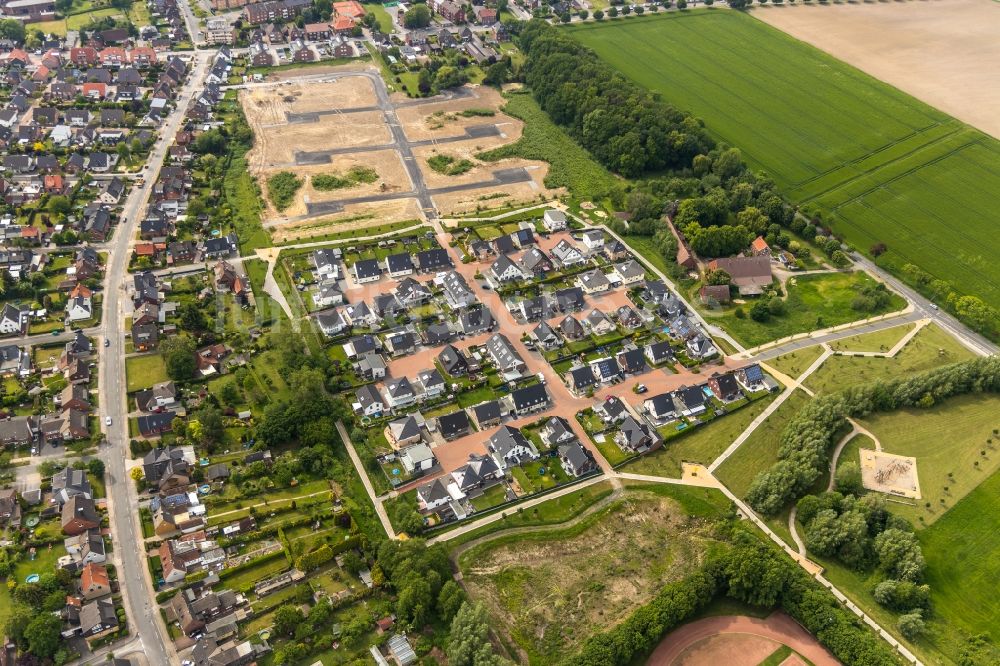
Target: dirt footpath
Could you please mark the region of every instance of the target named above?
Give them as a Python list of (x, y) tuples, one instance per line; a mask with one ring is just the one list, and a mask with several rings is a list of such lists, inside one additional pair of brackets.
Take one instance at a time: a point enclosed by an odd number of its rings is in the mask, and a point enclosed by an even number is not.
[(821, 49), (955, 117), (1000, 139), (1000, 3), (991, 0), (929, 0), (921, 2), (853, 3), (818, 5), (804, 4), (754, 7), (753, 16)]
[[(817, 666), (840, 666), (840, 662), (836, 659), (811, 635), (787, 615), (781, 612), (777, 612), (764, 619), (760, 619), (743, 616), (728, 616), (710, 617), (687, 624), (668, 634), (655, 649), (647, 661), (647, 666), (671, 666), (682, 663), (688, 666), (707, 666), (711, 664), (725, 664), (729, 666), (754, 666), (760, 662), (750, 650), (744, 651), (740, 642), (725, 643), (729, 646), (724, 656), (717, 652), (718, 647), (705, 640), (725, 634), (745, 635), (750, 645), (754, 641), (750, 639), (765, 638), (788, 646)], [(698, 657), (698, 647), (715, 650), (711, 656), (706, 653)]]

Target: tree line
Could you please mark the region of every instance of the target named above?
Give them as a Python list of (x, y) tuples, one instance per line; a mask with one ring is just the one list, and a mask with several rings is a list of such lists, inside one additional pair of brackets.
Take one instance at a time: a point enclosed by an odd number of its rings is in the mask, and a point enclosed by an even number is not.
[(633, 612), (631, 616), (611, 630), (595, 635), (585, 642), (579, 653), (564, 660), (565, 666), (623, 666), (634, 663), (653, 650), (665, 634), (687, 621), (717, 597), (724, 596), (760, 608), (782, 608), (812, 634), (842, 662), (856, 666), (879, 666), (899, 663), (890, 647), (869, 630), (861, 620), (839, 604), (835, 597), (793, 562), (749, 533), (741, 526), (735, 526), (733, 535), (735, 547), (707, 562), (701, 569), (684, 580), (667, 585), (649, 603)]
[(746, 499), (754, 509), (765, 515), (774, 515), (796, 498), (803, 496), (813, 484), (828, 468), (830, 450), (847, 425), (847, 417), (862, 417), (873, 412), (887, 412), (909, 407), (927, 408), (949, 397), (971, 393), (996, 392), (1000, 389), (1000, 361), (993, 356), (949, 365), (905, 378), (877, 381), (852, 387), (836, 393), (814, 399), (790, 421), (781, 436), (778, 462), (755, 478), (748, 491)]

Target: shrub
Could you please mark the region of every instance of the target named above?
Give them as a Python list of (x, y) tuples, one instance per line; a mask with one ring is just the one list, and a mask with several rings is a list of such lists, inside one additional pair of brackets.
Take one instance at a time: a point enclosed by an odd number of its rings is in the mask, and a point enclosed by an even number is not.
[(459, 175), (465, 173), (475, 166), (470, 160), (464, 159), (458, 159), (449, 155), (439, 154), (431, 157), (427, 160), (429, 166), (435, 171), (444, 175), (453, 176)]
[(288, 171), (283, 171), (269, 177), (267, 181), (268, 195), (272, 203), (279, 212), (289, 208), (296, 193), (302, 185), (304, 181), (293, 173)]

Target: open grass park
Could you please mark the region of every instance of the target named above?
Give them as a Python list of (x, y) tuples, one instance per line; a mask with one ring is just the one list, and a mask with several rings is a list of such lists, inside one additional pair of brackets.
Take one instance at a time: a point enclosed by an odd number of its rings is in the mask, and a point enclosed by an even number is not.
[(881, 357), (836, 355), (829, 358), (803, 382), (807, 387), (818, 393), (826, 393), (838, 390), (854, 384), (906, 376), (944, 365), (970, 359), (974, 356), (969, 350), (934, 324), (923, 328), (892, 358)]
[[(1000, 195), (1000, 142), (834, 58), (767, 25), (745, 13), (720, 10), (660, 14), (635, 20), (585, 24), (569, 28), (571, 34), (635, 81), (706, 121), (707, 128), (720, 140), (737, 147), (752, 165), (767, 172), (793, 201), (819, 209), (838, 232), (863, 252), (881, 241), (890, 249), (879, 261), (897, 269), (911, 262), (964, 293), (976, 294), (995, 307), (1000, 306), (1000, 270), (992, 259), (997, 253), (1000, 240), (992, 231), (999, 217), (991, 203)], [(746, 57), (750, 44), (756, 57)], [(678, 54), (683, 54), (683, 66), (678, 66)]]
[(861, 290), (875, 286), (875, 280), (863, 272), (845, 273), (838, 272), (796, 276), (789, 279), (785, 286), (786, 296), (784, 313), (761, 322), (756, 321), (748, 316), (737, 316), (737, 307), (742, 308), (745, 314), (749, 304), (735, 305), (719, 310), (702, 310), (703, 314), (708, 321), (719, 324), (744, 345), (750, 347), (774, 340), (819, 329), (835, 326), (865, 319), (902, 309), (906, 301), (894, 293), (885, 307), (872, 312), (856, 310), (851, 306)]

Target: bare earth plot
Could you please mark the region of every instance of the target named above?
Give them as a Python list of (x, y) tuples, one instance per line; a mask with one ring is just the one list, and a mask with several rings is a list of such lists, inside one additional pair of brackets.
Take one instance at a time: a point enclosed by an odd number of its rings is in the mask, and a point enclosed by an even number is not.
[(586, 529), (559, 539), (555, 533), (523, 536), (517, 540), (484, 545), (462, 555), (463, 579), (471, 597), (482, 600), (525, 653), (530, 664), (546, 664), (571, 654), (593, 631), (606, 630), (621, 621), (637, 606), (648, 601), (663, 584), (678, 579), (697, 568), (712, 543), (699, 521), (688, 518), (674, 501), (643, 491), (630, 496), (632, 500), (612, 505)]
[(884, 81), (889, 83), (995, 137), (1000, 137), (1000, 4), (992, 0), (930, 0), (921, 2), (853, 3), (820, 5), (803, 4), (754, 8), (754, 16)]

